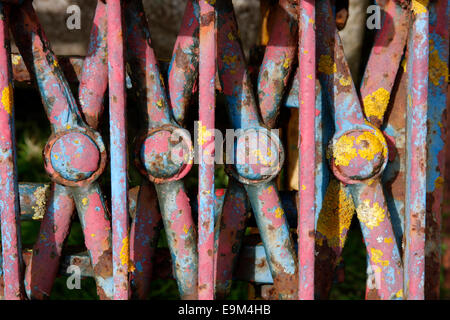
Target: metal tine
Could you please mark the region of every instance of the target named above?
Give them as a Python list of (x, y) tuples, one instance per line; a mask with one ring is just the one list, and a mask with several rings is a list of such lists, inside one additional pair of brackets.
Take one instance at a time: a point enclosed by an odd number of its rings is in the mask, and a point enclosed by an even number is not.
[(199, 14), (200, 10), (198, 0), (188, 0), (186, 6), (180, 30), (175, 43), (169, 70), (168, 88), (171, 106), (174, 120), (180, 125), (184, 124), (185, 118), (193, 93), (195, 85), (198, 79), (199, 51)]
[[(264, 245), (273, 277), (275, 289), (271, 296), (276, 299), (295, 299), (297, 295), (297, 268), (293, 244), (287, 223), (275, 184), (272, 180), (274, 176), (265, 177), (252, 173), (246, 175), (248, 163), (234, 168), (231, 164), (226, 168), (233, 177), (243, 183), (250, 200)], [(227, 99), (231, 121), (236, 129), (251, 130), (261, 133), (267, 137), (265, 143), (270, 139), (270, 150), (281, 159), (277, 164), (283, 163), (283, 149), (277, 137), (268, 133), (262, 125), (245, 65), (245, 61), (238, 35), (237, 25), (231, 1), (222, 1), (217, 3), (218, 15), (218, 57), (219, 79), (224, 93)], [(239, 153), (247, 147), (244, 146), (235, 146)], [(237, 136), (237, 144), (244, 143), (242, 137)], [(260, 162), (258, 167), (264, 167)]]
[[(319, 37), (327, 46), (319, 46), (319, 77), (328, 91), (335, 114), (336, 132), (330, 147), (331, 164), (333, 172), (338, 179), (349, 185), (363, 232), (369, 257), (378, 278), (378, 298), (385, 299), (402, 298), (403, 294), (402, 290), (403, 275), (399, 253), (383, 194), (376, 190), (382, 190), (381, 183), (378, 178), (387, 163), (387, 145), (380, 131), (365, 121), (358, 98), (335, 26), (330, 23), (332, 17), (331, 8), (328, 2), (318, 4), (317, 22), (324, 26), (318, 28)], [(375, 240), (378, 236), (388, 241), (379, 243)], [(364, 142), (374, 149), (369, 152), (364, 146)], [(386, 273), (389, 273), (389, 284), (387, 278)], [(350, 165), (353, 158), (357, 160)], [(353, 148), (355, 141), (357, 149)]]
[(294, 64), (297, 59), (296, 54), (298, 50), (298, 0), (280, 0), (276, 8), (270, 33), (269, 41), (266, 47), (264, 57), (260, 69), (258, 77), (258, 89), (259, 107), (263, 122), (270, 127), (274, 127), (279, 113), (281, 103), (290, 77), (292, 73)]
[(206, 0), (199, 0), (200, 10), (199, 49), (199, 135), (200, 153), (198, 193), (198, 205), (199, 209), (198, 220), (198, 251), (199, 255), (198, 262), (198, 298), (201, 300), (214, 300), (214, 256), (215, 201), (214, 181), (215, 157), (215, 140), (214, 136), (216, 97), (215, 92), (216, 66), (217, 62), (216, 57), (217, 46), (216, 35), (216, 10), (214, 4)]
[[(82, 182), (72, 179), (71, 172), (66, 177), (55, 168), (51, 160), (46, 159), (46, 169), (57, 182), (75, 187), (69, 196), (60, 188), (52, 187), (53, 196), (50, 202), (56, 205), (49, 207), (49, 210), (57, 210), (45, 218), (40, 231), (41, 235), (48, 235), (35, 245), (35, 252), (46, 252), (50, 255), (56, 253), (57, 260), (50, 258), (45, 254), (41, 254), (40, 257), (35, 256), (27, 271), (26, 280), (28, 294), (34, 298), (43, 298), (49, 296), (53, 281), (56, 274), (61, 248), (69, 228), (73, 210), (72, 196), (76, 197), (81, 221), (87, 219), (89, 223), (82, 223), (86, 242), (96, 272), (96, 281), (99, 294), (101, 298), (112, 298), (112, 293), (108, 291), (111, 276), (110, 261), (111, 254), (108, 246), (99, 248), (95, 241), (91, 241), (92, 234), (97, 234), (98, 240), (110, 244), (109, 224), (102, 195), (98, 185), (94, 180), (101, 174), (106, 161), (104, 147), (99, 135), (87, 127), (83, 120), (63, 74), (54, 55), (51, 51), (30, 2), (26, 2), (22, 7), (15, 9), (15, 17), (24, 22), (29, 22), (30, 30), (34, 30), (34, 35), (30, 35), (26, 32), (25, 37), (17, 42), (28, 68), (37, 72), (36, 76), (52, 127), (55, 133), (49, 140), (56, 143), (69, 132), (74, 132), (84, 139), (91, 138), (95, 142), (87, 146), (93, 148), (94, 156), (97, 147), (102, 156), (101, 165), (97, 169), (95, 174)], [(48, 264), (55, 264), (53, 268), (46, 268), (47, 276), (43, 277), (47, 283), (37, 279), (36, 271), (41, 263)], [(44, 246), (47, 240), (53, 238), (56, 247), (49, 251), (43, 250), (39, 251), (39, 247)], [(31, 56), (26, 45), (31, 42), (40, 54), (36, 56)], [(47, 157), (53, 156), (57, 159), (53, 148), (46, 146)], [(58, 225), (58, 234), (54, 237), (50, 236), (53, 229), (52, 225)], [(16, 38), (24, 35), (20, 29), (14, 28), (14, 34)], [(97, 11), (96, 19), (101, 19), (101, 6)], [(103, 215), (94, 215), (99, 211), (103, 211)], [(61, 207), (57, 204), (62, 202), (67, 204)], [(64, 105), (69, 106), (68, 110), (64, 110)], [(71, 144), (71, 138), (66, 143)], [(34, 62), (38, 60), (38, 67)], [(47, 61), (53, 61), (52, 65)], [(60, 145), (56, 147), (65, 147)]]
[(300, 88), (298, 98), (300, 111), (299, 116), (299, 181), (298, 204), (298, 228), (299, 288), (298, 294), (300, 300), (314, 300), (315, 256), (315, 229), (316, 207), (315, 199), (316, 193), (316, 125), (315, 121), (317, 112), (316, 107), (316, 61), (315, 0), (300, 0), (298, 10), (298, 23), (300, 31), (299, 36), (299, 47), (298, 51), (299, 71), (298, 75)]
[(443, 178), (445, 171), (445, 149), (444, 144), (446, 131), (444, 123), (447, 100), (447, 84), (445, 72), (448, 68), (445, 63), (449, 60), (449, 30), (445, 23), (450, 13), (449, 1), (441, 0), (429, 3), (429, 72), (428, 95), (428, 122), (430, 126), (427, 135), (427, 170), (426, 174), (427, 184), (426, 247), (431, 249), (425, 251), (425, 299), (438, 299), (440, 290), (440, 262), (441, 258), (440, 251), (441, 237), (439, 231), (442, 227), (441, 216), (443, 211), (442, 206), (444, 195)]
[(7, 300), (21, 300), (25, 298), (23, 279), (23, 264), (21, 244), (19, 195), (18, 188), (15, 136), (13, 91), (12, 70), (10, 54), (9, 19), (9, 5), (0, 2), (0, 68), (1, 72), (0, 83), (0, 89), (2, 93), (2, 97), (0, 107), (0, 131), (2, 134), (0, 141), (0, 183), (1, 223), (1, 233), (2, 263), (4, 283), (4, 295)]
[[(142, 174), (155, 183), (155, 187), (158, 197), (160, 208), (172, 257), (172, 261), (180, 294), (183, 299), (193, 299), (197, 297), (197, 260), (196, 229), (191, 214), (191, 209), (182, 178), (187, 174), (192, 165), (192, 160), (189, 156), (180, 163), (171, 162), (169, 145), (172, 134), (176, 133), (180, 128), (172, 118), (170, 112), (170, 106), (168, 102), (154, 52), (151, 46), (150, 35), (141, 0), (126, 1), (125, 12), (127, 24), (127, 48), (128, 62), (132, 71), (131, 76), (141, 98), (141, 104), (145, 111), (147, 126), (147, 131), (137, 140), (136, 163)], [(182, 134), (181, 138), (184, 143), (184, 150), (189, 154), (192, 148), (190, 139)], [(162, 161), (154, 161), (155, 157), (161, 158), (161, 154), (171, 163), (167, 165)], [(166, 149), (160, 150), (166, 144)]]
[[(383, 124), (383, 120), (390, 100), (390, 96), (397, 76), (403, 54), (407, 41), (411, 17), (411, 11), (403, 7), (394, 0), (391, 0), (386, 3), (384, 20), (381, 28), (377, 33), (375, 41), (367, 65), (363, 78), (360, 91), (365, 115), (368, 121), (378, 128)], [(380, 66), (384, 67), (380, 71)]]
[[(388, 108), (394, 88), (395, 82), (398, 77), (400, 65), (403, 54), (407, 41), (411, 18), (411, 12), (408, 8), (396, 1), (392, 0), (387, 2), (384, 9), (385, 13), (384, 20), (381, 28), (377, 33), (374, 45), (371, 52), (360, 89), (363, 107), (366, 118), (377, 128), (381, 128), (384, 122), (384, 117)], [(392, 188), (387, 194), (386, 199), (391, 216), (392, 221), (398, 221), (404, 219), (398, 215), (398, 201), (404, 202), (404, 191), (401, 189)], [(366, 297), (370, 297), (374, 290), (370, 289), (375, 282), (373, 270), (369, 264), (366, 293)], [(397, 244), (400, 245), (402, 241), (403, 231), (403, 226), (397, 223), (393, 223), (394, 232), (397, 240)], [(390, 153), (394, 151), (398, 147), (393, 145), (390, 139), (387, 139)], [(383, 72), (380, 72), (380, 65), (383, 65)], [(389, 163), (388, 165), (386, 171), (390, 172)], [(385, 134), (385, 138), (389, 137)]]
[(407, 69), (408, 77), (407, 98), (407, 114), (406, 135), (408, 152), (406, 162), (406, 187), (405, 234), (404, 267), (405, 271), (404, 280), (405, 297), (409, 300), (424, 300), (425, 286), (425, 239), (426, 217), (426, 196), (427, 124), (428, 104), (429, 36), (429, 14), (426, 2), (415, 1), (413, 5), (414, 19), (409, 35)]

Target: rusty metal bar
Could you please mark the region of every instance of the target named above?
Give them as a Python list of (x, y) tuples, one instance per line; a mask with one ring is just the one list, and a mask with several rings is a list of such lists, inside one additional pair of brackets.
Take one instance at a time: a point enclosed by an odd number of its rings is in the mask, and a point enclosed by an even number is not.
[(299, 112), (299, 180), (298, 221), (299, 293), (299, 300), (314, 300), (314, 294), (315, 228), (315, 198), (316, 192), (315, 180), (316, 164), (315, 135), (316, 97), (315, 91), (316, 87), (316, 61), (315, 14), (315, 0), (300, 0), (299, 3), (298, 23), (299, 27), (299, 83), (300, 87), (299, 94), (299, 104), (301, 112)]
[(107, 39), (108, 45), (109, 96), (110, 109), (110, 135), (111, 181), (112, 232), (113, 254), (114, 299), (119, 300), (126, 300), (129, 296), (129, 287), (128, 278), (129, 258), (128, 218), (127, 209), (127, 164), (126, 117), (124, 52), (123, 41), (122, 16), (121, 0), (108, 0), (107, 5), (107, 11), (108, 21), (107, 25), (108, 33)]
[(13, 90), (10, 55), (9, 22), (9, 10), (8, 5), (0, 2), (0, 68), (1, 72), (0, 79), (1, 100), (0, 117), (0, 130), (1, 134), (0, 145), (0, 186), (1, 190), (0, 194), (1, 232), (2, 258), (4, 274), (5, 294), (5, 298), (9, 300), (24, 299), (23, 277), (20, 233), (19, 202), (16, 160)]
[(444, 196), (444, 177), (446, 168), (445, 161), (446, 156), (444, 143), (448, 128), (444, 125), (446, 115), (448, 75), (449, 47), (449, 36), (448, 19), (450, 11), (450, 6), (448, 1), (439, 0), (430, 3), (429, 14), (429, 60), (428, 103), (427, 118), (428, 122), (427, 143), (427, 170), (426, 174), (427, 192), (426, 200), (427, 204), (426, 227), (426, 247), (431, 248), (425, 251), (425, 299), (438, 299), (440, 291), (441, 241), (441, 234), (442, 224), (441, 219)]
[(214, 194), (215, 142), (214, 136), (215, 120), (215, 87), (216, 65), (216, 11), (213, 2), (206, 0), (199, 0), (200, 12), (199, 48), (199, 135), (200, 155), (198, 183), (199, 190), (198, 241), (199, 265), (198, 270), (199, 274), (198, 279), (198, 298), (201, 300), (214, 300), (214, 222), (215, 218), (214, 209)]
[[(284, 159), (283, 149), (278, 137), (273, 133), (261, 126), (261, 122), (246, 68), (245, 58), (240, 44), (237, 25), (231, 0), (217, 2), (218, 18), (218, 60), (219, 78), (223, 92), (227, 99), (229, 115), (234, 128), (241, 129), (236, 139), (234, 148), (237, 152), (232, 152), (236, 165), (227, 164), (226, 169), (230, 175), (243, 184), (252, 205), (254, 213), (275, 282), (274, 299), (295, 299), (298, 293), (297, 278), (297, 266), (291, 237), (284, 212), (281, 206), (279, 195), (273, 178), (278, 174)], [(253, 147), (251, 151), (252, 155), (257, 161), (253, 164), (246, 160), (240, 164), (236, 159), (249, 159), (246, 155), (250, 150), (246, 138), (253, 136), (254, 141), (258, 142), (257, 148)]]
[[(190, 139), (171, 117), (171, 111), (155, 55), (151, 45), (150, 33), (144, 13), (142, 2), (138, 0), (126, 2), (125, 12), (127, 25), (127, 48), (128, 62), (132, 71), (131, 76), (134, 85), (139, 97), (139, 103), (144, 112), (144, 132), (136, 139), (135, 162), (142, 175), (154, 183), (171, 254), (179, 291), (182, 299), (193, 299), (197, 297), (197, 246), (196, 229), (192, 218), (190, 205), (182, 179), (190, 170), (192, 166), (192, 143)], [(177, 154), (172, 147), (182, 147)]]
[(428, 78), (429, 44), (429, 15), (428, 8), (421, 2), (413, 1), (414, 19), (409, 37), (407, 70), (408, 74), (407, 127), (407, 146), (409, 150), (407, 155), (406, 196), (406, 215), (405, 228), (406, 240), (404, 256), (404, 291), (408, 300), (424, 300), (425, 260), (426, 180), (426, 154), (427, 120)]

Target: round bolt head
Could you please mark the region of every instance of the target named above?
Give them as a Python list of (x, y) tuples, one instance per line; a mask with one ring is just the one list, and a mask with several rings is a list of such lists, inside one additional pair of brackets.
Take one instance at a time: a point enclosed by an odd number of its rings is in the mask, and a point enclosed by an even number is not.
[(234, 142), (233, 165), (227, 166), (227, 171), (242, 183), (251, 184), (263, 182), (271, 180), (280, 172), (284, 159), (284, 151), (281, 143), (277, 135), (265, 128), (250, 128), (241, 131), (237, 136)]
[(138, 141), (137, 157), (136, 162), (142, 173), (147, 176), (152, 181), (156, 183), (161, 183), (180, 179), (188, 173), (192, 165), (192, 159), (193, 155), (192, 148), (192, 143), (188, 135), (181, 129), (171, 125), (167, 125), (153, 130)]
[(380, 131), (376, 129), (354, 129), (346, 132), (342, 135), (334, 139), (331, 147), (332, 154), (331, 163), (333, 171), (336, 177), (343, 182), (349, 184), (357, 183), (378, 176), (383, 170), (386, 165), (388, 158), (388, 149), (386, 141), (384, 137)]
[(93, 175), (99, 168), (100, 152), (95, 142), (88, 136), (80, 132), (71, 132), (61, 136), (54, 142), (50, 152), (50, 160), (53, 168), (62, 178), (72, 181), (79, 181), (87, 179)]

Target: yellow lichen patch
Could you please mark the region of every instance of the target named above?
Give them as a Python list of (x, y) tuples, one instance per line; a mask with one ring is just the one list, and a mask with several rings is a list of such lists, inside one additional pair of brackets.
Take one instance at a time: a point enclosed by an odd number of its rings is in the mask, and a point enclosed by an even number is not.
[[(358, 150), (359, 156), (369, 161), (373, 160), (376, 154), (382, 154), (385, 158), (387, 154), (387, 150), (377, 136), (377, 135), (369, 131), (365, 131), (356, 139), (357, 145), (365, 145), (366, 147)], [(364, 140), (365, 144), (362, 143)]]
[(66, 127), (67, 130), (70, 130), (71, 129), (71, 125), (69, 124), (67, 124)]
[(96, 236), (93, 232), (91, 235), (91, 237), (95, 237)]
[(328, 55), (321, 55), (319, 59), (318, 68), (319, 72), (326, 73), (324, 74), (330, 75), (336, 72), (337, 72), (337, 67), (332, 58)]
[(379, 226), (380, 223), (383, 222), (386, 216), (385, 214), (385, 210), (379, 206), (378, 202), (373, 203), (373, 206), (370, 205), (371, 200), (366, 199), (356, 208), (358, 218), (366, 227), (372, 230), (375, 227)]
[(82, 199), (82, 203), (85, 207), (88, 203), (88, 197), (87, 199), (86, 197)]
[(329, 246), (334, 247), (343, 247), (346, 236), (345, 230), (349, 229), (353, 215), (355, 210), (353, 201), (351, 197), (347, 195), (339, 181), (335, 179), (332, 179), (328, 187), (323, 201), (323, 205), (317, 223), (317, 231), (322, 237), (315, 237), (319, 245), (323, 245), (323, 236), (327, 241)]
[(13, 92), (11, 83), (3, 89), (2, 93), (1, 102), (3, 106), (5, 111), (10, 115), (11, 115), (12, 107), (13, 96)]
[(128, 265), (128, 270), (129, 272), (133, 272), (135, 269), (135, 268), (132, 262), (130, 261), (129, 256), (129, 239), (127, 235), (122, 241), (122, 247), (120, 251), (120, 256), (121, 264), (124, 265)]
[(395, 297), (396, 295), (396, 298), (403, 298), (403, 289), (401, 289), (396, 293)]
[(235, 37), (232, 32), (229, 32), (227, 36), (230, 41), (234, 41), (235, 39)]
[(427, 5), (428, 7), (429, 0), (412, 0), (412, 9), (415, 14), (419, 14), (426, 13), (427, 11)]
[(303, 191), (306, 190), (306, 186), (304, 185), (303, 184), (301, 188)]
[(390, 237), (386, 238), (384, 240), (385, 243), (389, 244), (393, 243), (393, 239)]
[(310, 74), (306, 76), (308, 77), (307, 78), (312, 80), (312, 75)]
[(46, 186), (38, 187), (33, 194), (36, 200), (36, 206), (32, 206), (34, 213), (32, 217), (33, 220), (39, 220), (43, 218), (46, 210), (46, 204), (47, 194), (49, 189), (49, 185), (44, 185)]
[(189, 230), (189, 229), (186, 224), (184, 224), (183, 229), (184, 233), (187, 234)]
[(336, 166), (348, 166), (350, 162), (353, 158), (357, 157), (357, 152), (354, 147), (355, 137), (352, 136), (342, 135), (336, 142), (333, 149), (333, 154)]
[(224, 63), (228, 65), (230, 65), (236, 62), (237, 61), (237, 57), (236, 55), (234, 56), (225, 55), (223, 59)]
[(200, 123), (200, 129), (198, 135), (198, 144), (201, 146), (209, 140), (209, 139), (212, 135), (210, 131), (205, 126)]
[(440, 176), (436, 178), (435, 183), (435, 188), (438, 189), (443, 187), (444, 181), (443, 177)]
[(20, 62), (21, 56), (16, 54), (12, 55), (12, 64), (14, 65), (18, 65)]
[(351, 83), (351, 77), (346, 78), (344, 77), (342, 78), (340, 78), (339, 83), (343, 86), (349, 86)]
[(374, 116), (381, 120), (384, 115), (390, 100), (390, 94), (387, 90), (383, 88), (379, 88), (371, 94), (369, 94), (363, 99), (364, 109), (365, 113), (368, 118)]
[(291, 60), (291, 59), (286, 57), (284, 60), (283, 66), (285, 69), (289, 68), (289, 64)]
[(384, 267), (390, 266), (389, 265), (389, 261), (387, 260), (382, 260), (383, 253), (381, 250), (373, 248), (371, 248), (371, 258), (372, 262), (376, 264), (380, 264)]
[(449, 78), (449, 72), (447, 63), (440, 58), (438, 50), (434, 46), (434, 41), (430, 39), (430, 44), (429, 67), (429, 78), (433, 85), (438, 86), (440, 85), (440, 80), (443, 76), (445, 82), (443, 83), (447, 83)]
[(275, 214), (276, 218), (281, 218), (284, 214), (284, 210), (280, 207), (279, 207), (275, 210)]
[[(272, 162), (267, 160), (262, 154), (261, 150), (259, 149), (257, 149), (253, 151), (253, 155), (257, 158), (256, 159), (259, 163), (260, 164), (264, 166), (272, 166), (273, 163)], [(269, 152), (269, 150), (267, 153), (270, 158)], [(271, 150), (270, 153), (271, 155)]]

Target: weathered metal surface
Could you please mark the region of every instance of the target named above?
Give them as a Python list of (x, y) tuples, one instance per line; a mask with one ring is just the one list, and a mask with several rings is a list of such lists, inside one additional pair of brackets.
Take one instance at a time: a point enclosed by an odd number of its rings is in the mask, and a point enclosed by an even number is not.
[(427, 157), (426, 186), (427, 190), (426, 203), (427, 211), (426, 215), (425, 272), (425, 299), (438, 299), (440, 290), (441, 231), (442, 227), (441, 217), (444, 187), (445, 161), (446, 154), (444, 146), (447, 130), (445, 124), (445, 115), (447, 103), (448, 68), (449, 54), (449, 38), (448, 19), (450, 12), (449, 2), (441, 0), (429, 3), (429, 67), (427, 125)]
[[(82, 222), (86, 245), (89, 250), (96, 272), (96, 280), (100, 298), (112, 298), (112, 289), (109, 284), (111, 269), (109, 265), (110, 250), (109, 223), (105, 214), (106, 210), (98, 184), (94, 181), (102, 172), (106, 164), (106, 152), (99, 134), (87, 126), (83, 120), (77, 104), (63, 75), (55, 56), (51, 51), (30, 1), (26, 1), (23, 6), (13, 9), (12, 13), (16, 23), (13, 27), (13, 33), (20, 51), (29, 70), (34, 70), (34, 78), (38, 84), (53, 131), (44, 151), (44, 158), (47, 171), (51, 178), (60, 185), (55, 184), (52, 188), (53, 197), (49, 202), (48, 211), (53, 213), (44, 216), (44, 220), (41, 226), (40, 237), (34, 248), (36, 253), (27, 269), (25, 282), (28, 295), (33, 298), (48, 298), (58, 268), (61, 246), (68, 233), (71, 217), (74, 208), (73, 197), (77, 200), (79, 215)], [(101, 3), (97, 8), (96, 23), (106, 18)], [(88, 62), (82, 71), (86, 73), (92, 67)], [(63, 185), (76, 188), (64, 190)], [(99, 237), (92, 241), (93, 234)], [(82, 84), (80, 94), (85, 91)], [(93, 41), (93, 46), (96, 47), (97, 43)]]
[(299, 287), (299, 300), (314, 300), (314, 294), (315, 229), (316, 206), (315, 202), (316, 190), (315, 178), (316, 166), (315, 120), (316, 114), (316, 69), (315, 0), (299, 0), (298, 23), (300, 32), (298, 53), (299, 65), (299, 104), (301, 111), (299, 115), (299, 161), (298, 226)]
[(126, 118), (125, 83), (124, 51), (122, 11), (122, 1), (118, 0), (108, 0), (107, 5), (107, 14), (108, 20), (107, 25), (108, 33), (107, 37), (108, 49), (108, 58), (110, 117), (111, 191), (112, 225), (113, 259), (114, 291), (114, 298), (119, 300), (128, 299), (129, 295), (128, 270), (131, 266), (129, 262), (129, 245), (127, 203), (127, 160), (126, 155), (127, 151)]
[[(281, 0), (277, 3), (262, 2), (263, 26), (260, 45), (266, 46), (262, 64), (252, 66), (252, 74), (247, 71), (232, 1), (188, 0), (168, 72), (167, 89), (155, 56), (141, 0), (98, 2), (87, 58), (57, 58), (52, 52), (30, 1), (0, 1), (0, 9), (11, 8), (11, 28), (22, 56), (12, 55), (12, 74), (9, 62), (6, 15), (0, 21), (6, 50), (0, 51), (0, 86), (4, 87), (0, 111), (0, 130), (7, 160), (0, 168), (0, 179), (7, 174), (8, 192), (2, 192), (9, 210), (2, 209), (3, 279), (6, 299), (21, 298), (19, 219), (42, 220), (39, 236), (32, 252), (25, 252), (26, 269), (24, 282), (27, 295), (33, 299), (49, 298), (55, 277), (69, 264), (81, 265), (84, 276), (94, 276), (100, 298), (147, 298), (152, 277), (169, 277), (172, 269), (182, 299), (225, 299), (229, 293), (233, 279), (262, 283), (261, 294), (265, 299), (327, 299), (355, 211), (359, 220), (368, 254), (366, 299), (411, 299), (438, 298), (441, 207), (443, 197), (445, 110), (448, 76), (448, 0), (426, 1), (379, 1), (383, 9), (382, 27), (377, 33), (360, 90), (353, 83), (337, 30), (346, 25), (348, 1)], [(16, 185), (14, 169), (12, 79), (19, 83), (36, 81), (53, 131), (44, 150), (45, 168), (53, 184)], [(298, 171), (294, 189), (298, 190), (298, 212), (294, 200), (296, 193), (279, 193), (274, 179), (280, 172), (285, 157), (281, 139), (273, 132), (282, 104), (298, 108)], [(226, 138), (232, 139), (233, 151), (226, 150), (226, 170), (230, 177), (226, 192), (214, 189), (214, 119), (216, 88), (224, 95), (235, 134)], [(142, 131), (136, 139), (135, 162), (144, 179), (140, 187), (127, 190), (127, 158), (125, 90), (126, 79), (124, 50), (135, 99), (142, 110)], [(106, 166), (106, 151), (97, 128), (103, 112), (103, 97), (109, 82), (113, 234), (105, 201), (97, 180)], [(195, 130), (200, 156), (198, 198), (188, 197), (182, 180), (193, 166), (193, 144), (185, 129), (189, 109), (198, 91), (200, 124)], [(85, 238), (87, 254), (62, 257), (63, 246), (76, 208)], [(167, 251), (156, 249), (162, 222), (166, 232), (172, 264)], [(7, 253), (6, 233), (14, 235), (16, 255)], [(78, 100), (73, 96), (68, 83), (79, 83)], [(247, 223), (252, 208), (258, 230)], [(298, 227), (298, 249), (291, 238), (294, 227)]]
[[(172, 118), (168, 101), (155, 55), (151, 45), (150, 35), (141, 0), (127, 2), (125, 8), (128, 62), (132, 71), (131, 76), (133, 84), (138, 94), (140, 106), (143, 110), (145, 131), (137, 140), (135, 156), (136, 164), (143, 175), (154, 182), (163, 221), (171, 254), (180, 296), (185, 299), (193, 299), (197, 297), (197, 271), (198, 266), (196, 229), (191, 214), (191, 210), (182, 179), (189, 171), (192, 166), (192, 144), (190, 140)], [(178, 153), (179, 161), (173, 157), (173, 149), (180, 141), (182, 146)], [(181, 140), (175, 142), (174, 136)]]
[[(330, 146), (330, 159), (333, 172), (338, 179), (348, 185), (360, 222), (370, 262), (375, 270), (377, 281), (376, 288), (377, 292), (376, 298), (389, 299), (402, 297), (403, 275), (400, 256), (393, 231), (379, 178), (387, 163), (388, 148), (382, 133), (365, 121), (353, 81), (344, 57), (342, 45), (332, 22), (331, 7), (325, 2), (317, 5), (317, 24), (321, 23), (324, 27), (318, 29), (318, 36), (325, 45), (319, 47), (319, 59), (318, 63), (319, 77), (327, 90), (334, 110), (335, 124), (336, 130)], [(378, 239), (384, 240), (379, 243)]]
[(16, 159), (14, 116), (13, 87), (11, 69), (9, 35), (9, 6), (0, 2), (0, 45), (0, 79), (1, 100), (0, 109), (0, 130), (1, 134), (0, 143), (0, 201), (2, 262), (3, 262), (5, 294), (5, 298), (9, 300), (24, 299), (22, 262), (21, 251), (19, 205)]
[(293, 68), (293, 64), (296, 59), (295, 55), (298, 49), (298, 16), (297, 11), (298, 1), (290, 0), (281, 0), (276, 7), (270, 32), (269, 39), (265, 51), (258, 78), (258, 89), (259, 107), (263, 122), (270, 127), (274, 127), (281, 106), (281, 102), (285, 92)]
[[(258, 146), (260, 153), (255, 164), (231, 165), (227, 167), (230, 175), (243, 184), (252, 205), (261, 237), (265, 247), (275, 284), (273, 299), (294, 299), (297, 295), (297, 266), (290, 233), (275, 184), (272, 180), (279, 170), (283, 160), (283, 152), (281, 144), (276, 136), (262, 127), (246, 66), (242, 49), (239, 42), (238, 29), (231, 1), (224, 1), (217, 4), (218, 16), (218, 60), (219, 78), (223, 92), (227, 99), (229, 115), (234, 128), (244, 130), (236, 137), (235, 148), (236, 152), (235, 159), (239, 159), (239, 153), (249, 152), (245, 142), (245, 132), (253, 132), (258, 133), (258, 141), (263, 140)], [(257, 148), (251, 152), (258, 152)], [(270, 140), (270, 153), (268, 150)]]
[(175, 43), (169, 70), (169, 94), (174, 118), (181, 126), (184, 122), (186, 113), (190, 104), (195, 84), (198, 79), (199, 39), (199, 18), (200, 10), (198, 0), (187, 0), (186, 7), (178, 37)]
[(214, 226), (215, 216), (214, 212), (215, 206), (214, 201), (215, 141), (214, 137), (216, 96), (215, 91), (216, 61), (216, 10), (214, 6), (215, 1), (199, 0), (200, 14), (199, 43), (199, 135), (199, 170), (198, 183), (199, 193), (198, 198), (199, 204), (198, 227), (198, 251), (199, 255), (198, 266), (198, 298), (201, 300), (214, 300)]
[(426, 4), (414, 0), (414, 21), (409, 35), (407, 70), (408, 74), (407, 105), (407, 145), (408, 151), (406, 163), (406, 196), (405, 229), (406, 239), (404, 255), (404, 267), (405, 271), (404, 280), (405, 295), (408, 300), (424, 299), (425, 263), (425, 228), (426, 206), (426, 163), (427, 155), (425, 146), (427, 141), (427, 111), (429, 43), (428, 30), (429, 26), (428, 11)]

